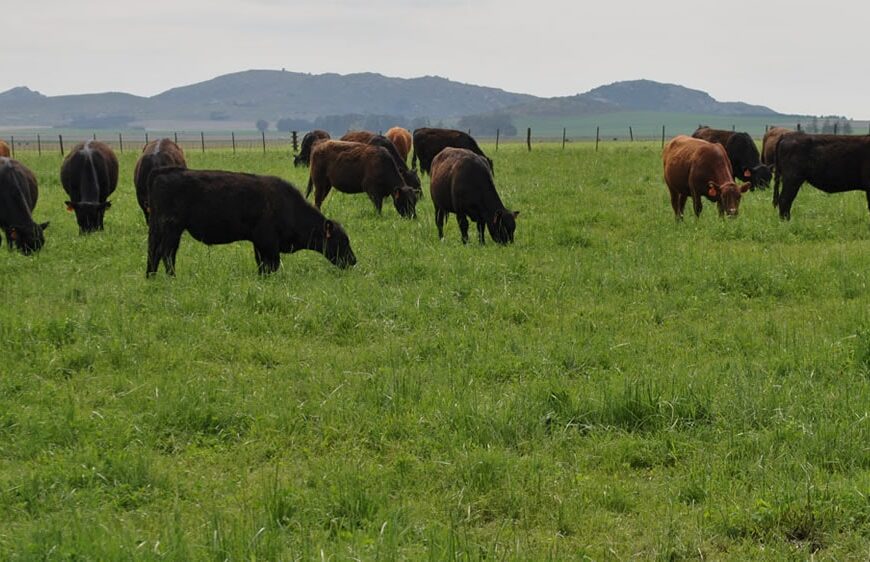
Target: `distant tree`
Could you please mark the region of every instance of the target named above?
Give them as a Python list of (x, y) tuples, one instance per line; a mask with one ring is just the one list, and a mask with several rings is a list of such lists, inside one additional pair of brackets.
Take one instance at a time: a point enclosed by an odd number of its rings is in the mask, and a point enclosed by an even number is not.
[(419, 128), (428, 127), (429, 125), (429, 119), (425, 117), (419, 116), (421, 117), (416, 117), (410, 121), (408, 128), (412, 130)]
[(853, 128), (850, 120), (846, 120), (842, 121), (841, 125), (841, 129), (843, 134), (849, 135), (853, 134)]
[(313, 123), (303, 119), (284, 117), (276, 121), (276, 130), (281, 132), (300, 131), (307, 131), (313, 129)]
[(263, 119), (261, 119), (256, 122), (256, 127), (260, 132), (264, 132), (268, 130), (269, 122)]

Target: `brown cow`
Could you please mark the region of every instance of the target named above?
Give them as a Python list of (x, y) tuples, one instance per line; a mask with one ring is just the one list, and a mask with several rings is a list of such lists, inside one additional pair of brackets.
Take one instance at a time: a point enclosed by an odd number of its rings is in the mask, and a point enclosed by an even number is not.
[(411, 150), (412, 144), (412, 137), (410, 131), (404, 128), (396, 126), (389, 129), (384, 136), (388, 138), (393, 143), (402, 159), (407, 162), (407, 157)]
[(344, 134), (339, 140), (343, 141), (352, 142), (369, 143), (369, 141), (377, 135), (372, 132), (360, 130), (355, 131), (349, 131)]
[(739, 187), (733, 182), (731, 165), (723, 145), (681, 135), (671, 140), (666, 146), (663, 153), (664, 178), (670, 192), (671, 202), (676, 218), (682, 219), (686, 201), (691, 195), (696, 216), (700, 215), (702, 208), (701, 195), (717, 203), (720, 215), (737, 216), (741, 195), (750, 188), (750, 184), (746, 183)]
[(398, 150), (391, 140), (384, 136), (375, 134), (367, 131), (350, 131), (340, 138), (341, 141), (352, 142), (358, 142), (371, 145), (380, 146), (388, 150), (403, 177), (405, 184), (413, 188), (417, 194), (418, 200), (422, 195), (422, 190), (419, 175), (414, 171), (409, 169), (406, 162), (402, 157)]
[(776, 157), (775, 159), (776, 149), (776, 145), (780, 138), (787, 133), (793, 132), (792, 130), (781, 127), (772, 127), (765, 133), (763, 138), (761, 160), (764, 164), (775, 167)]
[(152, 171), (157, 168), (169, 166), (187, 168), (183, 150), (172, 140), (168, 138), (158, 139), (154, 140), (145, 145), (142, 153), (136, 163), (134, 170), (134, 182), (138, 203), (145, 217), (146, 225), (150, 214), (148, 200), (148, 180)]
[(519, 213), (505, 208), (496, 190), (489, 164), (485, 158), (467, 149), (447, 147), (432, 160), (430, 192), (435, 208), (435, 216), (439, 237), (443, 239), (443, 224), (450, 212), (456, 213), (463, 243), (467, 243), (468, 237), (469, 218), (476, 223), (480, 243), (484, 244), (484, 228), (488, 229), (493, 240), (499, 244), (513, 243), (516, 224), (515, 219)]
[(107, 199), (114, 191), (118, 182), (118, 160), (109, 146), (102, 142), (89, 140), (74, 147), (67, 155), (62, 164), (60, 174), (63, 188), (71, 199), (65, 202), (68, 209), (75, 212), (81, 234), (103, 229), (104, 212), (112, 205)]
[(417, 197), (413, 189), (406, 185), (400, 172), (388, 150), (381, 147), (356, 142), (336, 141), (329, 140), (317, 144), (312, 151), (310, 165), (310, 175), (306, 194), (306, 198), (315, 187), (315, 206), (319, 209), (332, 187), (346, 193), (366, 193), (372, 201), (380, 214), (385, 197), (392, 197), (397, 212), (403, 217), (411, 218), (416, 216), (415, 208)]
[(757, 187), (763, 188), (768, 186), (772, 178), (772, 167), (761, 164), (759, 151), (752, 137), (747, 133), (716, 129), (705, 126), (701, 126), (691, 135), (696, 138), (723, 145), (729, 158), (734, 178), (750, 182), (753, 188)]
[(11, 153), (9, 145), (4, 141), (0, 140), (0, 157), (10, 157)]

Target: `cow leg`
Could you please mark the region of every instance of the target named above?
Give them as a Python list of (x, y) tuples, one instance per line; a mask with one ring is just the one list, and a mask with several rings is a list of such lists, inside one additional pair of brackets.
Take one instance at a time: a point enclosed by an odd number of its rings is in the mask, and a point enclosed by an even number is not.
[(461, 237), (463, 244), (467, 244), (468, 240), (468, 236), (469, 222), (466, 216), (461, 214), (457, 214), (457, 220), (461, 233)]
[(254, 244), (255, 257), (258, 267), (258, 271), (260, 275), (270, 274), (276, 271), (280, 265), (280, 254), (278, 248), (273, 244)]
[(5, 234), (7, 243), (7, 247), (9, 251), (13, 250), (13, 243), (12, 239), (10, 235), (10, 230), (8, 229), (4, 229)]
[(481, 245), (485, 244), (484, 232), (485, 228), (485, 222), (483, 221), (478, 221), (480, 222), (476, 222), (476, 225), (478, 233), (479, 242)]
[[(436, 207), (435, 212), (435, 216), (436, 224), (438, 232), (439, 239), (443, 239), (443, 226), (446, 219), (449, 214), (448, 212)], [(868, 192), (868, 197), (870, 197), (870, 192)]]
[(693, 202), (693, 206), (696, 217), (700, 216), (702, 209), (702, 202), (700, 194), (696, 193), (692, 193)]
[(671, 191), (670, 194), (671, 203), (673, 211), (674, 211), (676, 220), (681, 220), (683, 217), (683, 210), (685, 203), (686, 198), (677, 192), (675, 191)]
[(790, 220), (790, 210), (798, 192), (803, 182), (796, 181), (791, 178), (785, 177), (782, 183), (782, 190), (778, 197), (779, 211), (779, 215), (782, 220)]
[(865, 192), (866, 194), (868, 205), (868, 210), (870, 210), (870, 189), (869, 189)]
[(324, 200), (331, 189), (331, 185), (327, 185), (324, 187), (320, 184), (315, 183), (315, 197), (314, 201), (315, 207), (319, 210), (321, 207)]
[(373, 195), (370, 195), (370, 198), (374, 205), (379, 216), (382, 214), (383, 201), (385, 197), (381, 197)]

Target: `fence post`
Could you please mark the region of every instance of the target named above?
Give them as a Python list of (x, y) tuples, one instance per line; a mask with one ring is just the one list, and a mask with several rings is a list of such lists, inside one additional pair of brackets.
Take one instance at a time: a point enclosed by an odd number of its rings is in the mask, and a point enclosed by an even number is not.
[(120, 152), (123, 153), (123, 143), (122, 134), (123, 133), (119, 132), (119, 144)]
[(64, 155), (64, 151), (62, 135), (60, 134), (58, 136), (59, 138), (59, 142), (60, 152), (62, 156)]
[(495, 146), (495, 150), (498, 151), (499, 141), (500, 134), (500, 130), (501, 129), (497, 128), (496, 141)]
[(295, 131), (291, 131), (291, 135), (292, 143), (293, 153), (296, 154), (298, 149), (298, 135), (297, 131), (293, 130)]
[(633, 141), (633, 131), (631, 126), (629, 126), (630, 140), (632, 143)]
[(205, 147), (204, 136), (204, 132), (201, 131), (201, 143), (202, 153), (205, 153)]
[(566, 140), (566, 129), (567, 128), (563, 127), (562, 146), (562, 150), (566, 149), (565, 148)]
[(766, 124), (765, 127), (765, 134), (767, 134), (769, 130), (769, 125)]
[(174, 140), (175, 144), (178, 144), (178, 137), (177, 132), (174, 132)]
[(597, 153), (598, 149), (599, 142), (600, 136), (600, 128), (598, 125), (596, 128), (596, 139), (595, 150)]
[(531, 151), (531, 129), (529, 126), (527, 129), (527, 143), (528, 151)]
[(469, 127), (468, 131), (468, 135), (471, 136), (471, 130)]
[(797, 131), (800, 132), (801, 130), (801, 125), (799, 121), (797, 124)]
[(96, 138), (96, 134), (94, 131), (92, 137), (94, 141), (98, 140)]
[(149, 141), (149, 136), (147, 130), (145, 133), (145, 144), (147, 145)]
[(265, 131), (261, 131), (262, 140), (263, 152), (265, 155), (266, 153), (266, 148), (265, 135)]
[(661, 144), (662, 148), (664, 148), (665, 140), (665, 125), (662, 126), (662, 131)]
[(236, 152), (236, 146), (234, 132), (231, 132), (232, 144), (233, 154), (237, 153)]
[(41, 139), (39, 134), (37, 134), (37, 141), (38, 151), (38, 155), (41, 156)]
[(15, 146), (14, 135), (10, 137), (11, 151), (11, 156), (14, 160), (15, 156)]
[(834, 123), (833, 134), (836, 135), (838, 134), (838, 122), (836, 122)]
[(735, 132), (736, 131), (736, 127), (733, 123), (732, 125), (732, 132)]

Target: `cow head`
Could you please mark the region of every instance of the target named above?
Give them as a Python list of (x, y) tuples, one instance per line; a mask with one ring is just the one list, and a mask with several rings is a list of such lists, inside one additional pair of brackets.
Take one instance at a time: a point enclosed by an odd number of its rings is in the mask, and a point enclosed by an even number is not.
[(14, 244), (23, 255), (29, 255), (40, 250), (44, 244), (44, 231), (49, 225), (49, 221), (41, 224), (32, 223), (31, 225), (17, 226), (13, 226), (6, 229), (6, 235)]
[(405, 185), (397, 188), (393, 190), (392, 197), (395, 208), (400, 215), (405, 218), (416, 218), (416, 211), (417, 195), (413, 188)]
[(305, 160), (301, 154), (294, 156), (293, 163), (295, 168), (296, 167), (303, 166), (307, 165), (307, 161)]
[(758, 188), (761, 189), (767, 187), (772, 179), (772, 166), (760, 164), (752, 168), (745, 168), (743, 172), (743, 178), (751, 183), (752, 189)]
[(510, 211), (507, 209), (499, 209), (494, 214), (491, 220), (487, 222), (488, 229), (492, 238), (496, 243), (503, 244), (513, 243), (516, 224), (516, 218), (520, 213), (517, 211)]
[(727, 182), (721, 185), (717, 185), (711, 181), (708, 184), (708, 190), (707, 195), (716, 202), (717, 200), (720, 215), (726, 215), (730, 217), (737, 217), (742, 194), (749, 190), (752, 184), (745, 183), (738, 187), (734, 182)]
[(402, 172), (402, 176), (406, 184), (407, 185), (413, 188), (416, 192), (420, 193), (422, 192), (421, 185), (420, 177), (415, 169), (409, 169)]
[(323, 249), (323, 254), (333, 264), (341, 268), (347, 268), (355, 265), (357, 260), (350, 246), (349, 238), (340, 224), (329, 220), (324, 221), (323, 234), (324, 238)]
[(111, 202), (107, 201), (101, 202), (79, 202), (65, 201), (67, 210), (75, 212), (78, 225), (82, 234), (92, 232), (103, 229), (103, 219), (106, 210), (111, 207)]

